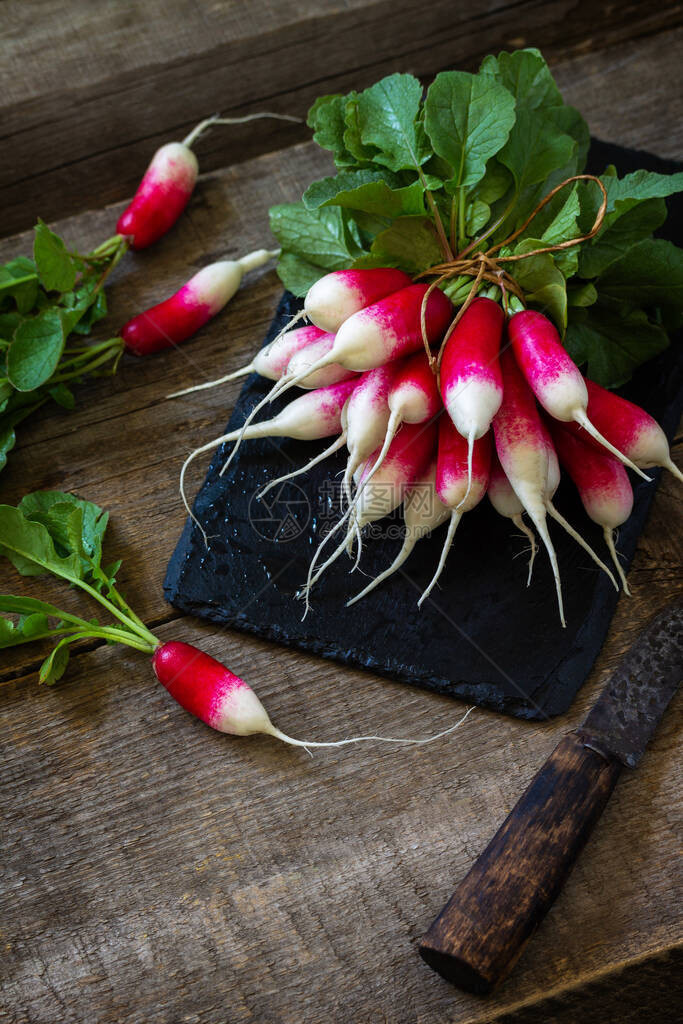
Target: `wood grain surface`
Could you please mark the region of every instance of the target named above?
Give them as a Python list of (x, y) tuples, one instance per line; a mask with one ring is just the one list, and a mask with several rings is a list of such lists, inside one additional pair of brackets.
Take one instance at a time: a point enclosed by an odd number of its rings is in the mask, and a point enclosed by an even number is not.
[[(567, 717), (547, 724), (527, 723), (476, 710), (454, 736), (414, 750), (366, 746), (310, 756), (264, 739), (235, 740), (213, 733), (172, 703), (141, 655), (88, 645), (75, 656), (64, 684), (49, 690), (36, 685), (37, 650), (7, 651), (0, 670), (0, 732), (2, 736), (0, 948), (0, 1020), (9, 1024), (177, 1024), (482, 1024), (489, 1021), (598, 1022), (676, 1019), (673, 955), (681, 940), (679, 833), (682, 772), (676, 751), (682, 701), (673, 704), (638, 772), (625, 773), (560, 897), (506, 984), (487, 1001), (455, 990), (425, 966), (416, 951), (419, 938), (563, 734), (579, 722), (617, 659), (652, 613), (664, 607), (681, 584), (681, 486), (663, 478), (629, 578), (635, 595), (622, 599), (596, 669)], [(111, 510), (110, 553), (124, 558), (120, 589), (161, 638), (194, 641), (252, 681), (280, 728), (326, 740), (370, 729), (387, 735), (426, 735), (450, 724), (464, 709), (448, 700), (180, 616), (162, 601), (162, 575), (183, 522), (176, 481), (181, 457), (224, 425), (240, 384), (166, 403), (167, 392), (244, 364), (261, 340), (281, 291), (274, 271), (255, 272), (224, 314), (182, 349), (142, 361), (125, 359), (117, 376), (81, 386), (75, 413), (46, 410), (24, 429), (2, 480), (2, 501), (16, 502), (28, 489), (58, 487), (78, 492)], [(169, 293), (199, 265), (267, 242), (266, 207), (294, 196), (329, 167), (325, 156), (307, 143), (204, 175), (184, 219), (155, 249), (124, 260), (111, 287), (111, 332), (132, 314)], [(682, 98), (671, 91), (683, 54), (680, 30), (560, 63), (559, 80), (599, 136), (679, 157), (683, 154)], [(57, 225), (75, 246), (96, 243), (110, 233), (121, 205), (73, 216)], [(57, 6), (46, 2), (40, 30), (16, 24), (16, 61), (34, 61)], [(48, 102), (52, 70), (42, 90), (35, 63), (24, 92), (17, 86), (8, 106)], [(187, 4), (187, 15), (225, 9), (249, 29), (250, 5)], [(34, 595), (51, 585), (19, 578), (1, 563), (2, 587)], [(133, 76), (150, 68), (150, 41), (135, 39), (136, 57), (123, 69)], [(0, 260), (30, 247), (26, 234), (0, 242)], [(93, 120), (82, 135), (83, 154), (97, 150), (100, 123)], [(326, 15), (327, 4), (291, 5), (311, 17)], [(162, 60), (178, 59), (191, 45), (181, 38)], [(288, 3), (253, 4), (285, 18)], [(132, 5), (99, 5), (109, 18)], [(129, 117), (125, 97), (116, 96), (120, 118)], [(27, 187), (33, 213), (47, 213)]]
[[(5, 234), (31, 226), (37, 209), (48, 220), (124, 198), (132, 192), (153, 149), (170, 138), (182, 138), (195, 123), (216, 110), (235, 115), (264, 108), (303, 116), (317, 95), (364, 87), (384, 74), (405, 69), (427, 78), (446, 66), (475, 67), (485, 53), (529, 44), (541, 47), (550, 59), (610, 48), (620, 65), (626, 58), (621, 44), (636, 39), (645, 43), (660, 29), (672, 30), (683, 23), (683, 7), (675, 0), (655, 4), (632, 0), (617, 4), (609, 0), (472, 0), (466, 3), (435, 0), (417, 10), (412, 0), (143, 0), (112, 3), (107, 0), (4, 0), (2, 7), (2, 57), (0, 61), (0, 144), (0, 200)], [(305, 127), (263, 120), (254, 132), (253, 125), (215, 131), (197, 145), (201, 166), (208, 171), (306, 138)], [(638, 105), (640, 92), (634, 88), (632, 101)]]

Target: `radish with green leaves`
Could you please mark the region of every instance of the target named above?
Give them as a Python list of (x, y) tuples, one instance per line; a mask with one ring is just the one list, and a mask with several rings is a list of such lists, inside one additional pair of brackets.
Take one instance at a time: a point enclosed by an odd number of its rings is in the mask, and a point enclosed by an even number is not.
[(305, 313), (312, 323), (330, 333), (336, 333), (344, 322), (355, 313), (412, 284), (410, 277), (401, 271), (390, 268), (372, 269), (340, 270), (326, 274), (310, 287), (306, 295), (304, 306)]
[(267, 735), (297, 747), (339, 747), (363, 741), (421, 745), (452, 733), (465, 719), (468, 713), (451, 727), (425, 739), (361, 736), (332, 742), (304, 741), (292, 738), (275, 727), (257, 696), (248, 684), (215, 659), (188, 643), (175, 641), (161, 642), (131, 609), (116, 586), (115, 576), (121, 562), (102, 567), (102, 545), (108, 517), (98, 506), (63, 492), (43, 491), (25, 496), (18, 507), (0, 505), (0, 551), (23, 576), (52, 575), (86, 593), (101, 606), (111, 621), (103, 624), (91, 617), (84, 618), (36, 598), (0, 594), (0, 611), (19, 620), (0, 615), (0, 650), (42, 640), (56, 641), (56, 645), (40, 667), (40, 683), (57, 683), (67, 668), (71, 645), (83, 641), (101, 640), (109, 644), (118, 643), (150, 656), (155, 675), (180, 706), (216, 730), (236, 736)]

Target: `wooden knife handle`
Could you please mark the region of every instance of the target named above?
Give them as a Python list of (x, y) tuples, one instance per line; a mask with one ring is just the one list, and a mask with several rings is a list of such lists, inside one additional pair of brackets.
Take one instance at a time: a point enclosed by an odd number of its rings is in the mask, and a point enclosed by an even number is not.
[(573, 733), (563, 738), (478, 859), (421, 941), (420, 952), (424, 960), (441, 975), (467, 991), (486, 994), (506, 976), (522, 952), (528, 940), (553, 903), (608, 800), (622, 767), (583, 745), (581, 739)]

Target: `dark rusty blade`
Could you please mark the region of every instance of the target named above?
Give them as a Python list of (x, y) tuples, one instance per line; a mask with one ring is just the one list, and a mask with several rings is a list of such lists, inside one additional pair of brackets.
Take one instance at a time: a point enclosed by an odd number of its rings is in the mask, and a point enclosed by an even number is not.
[(683, 672), (683, 603), (678, 603), (657, 616), (639, 636), (621, 661), (583, 724), (577, 731), (584, 743), (605, 755), (617, 759), (630, 768), (636, 767), (670, 700), (679, 686)]

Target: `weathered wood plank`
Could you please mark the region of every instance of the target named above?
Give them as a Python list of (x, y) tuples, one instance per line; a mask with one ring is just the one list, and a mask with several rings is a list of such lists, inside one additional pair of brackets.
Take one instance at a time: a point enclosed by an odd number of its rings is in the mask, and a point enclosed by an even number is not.
[[(369, 3), (310, 3), (190, 4), (183, 0), (137, 9), (102, 3), (80, 7), (66, 20), (56, 0), (44, 0), (40, 30), (23, 35), (20, 27), (33, 10), (24, 4), (6, 4), (5, 31), (8, 36), (7, 84), (0, 107), (0, 141), (3, 145), (0, 187), (4, 234), (29, 226), (38, 210), (46, 220), (123, 198), (132, 192), (153, 149), (163, 141), (184, 135), (193, 124), (216, 109), (234, 113), (266, 108), (303, 115), (317, 94), (366, 86), (383, 74), (406, 69), (426, 77), (448, 66), (474, 67), (486, 52), (533, 43), (554, 59), (613, 46), (616, 60), (623, 63), (622, 44), (635, 37), (681, 24), (681, 5), (671, 0), (654, 5), (631, 2), (617, 6), (605, 0), (587, 6), (575, 0), (511, 0), (495, 5), (488, 0), (459, 5), (437, 0), (419, 11), (407, 0), (373, 0)], [(305, 138), (305, 128), (266, 121), (211, 134), (197, 148), (205, 171)], [(145, 32), (138, 29), (135, 20), (144, 18)]]
[[(77, 653), (65, 685), (51, 690), (37, 687), (31, 652), (10, 652), (0, 675), (0, 729), (3, 739), (0, 1019), (16, 1024), (143, 1022), (388, 1022), (392, 1024), (481, 1024), (493, 1020), (608, 1020), (598, 993), (611, 988), (621, 1021), (640, 1003), (644, 981), (631, 1002), (623, 971), (642, 976), (681, 940), (677, 821), (682, 773), (676, 751), (683, 702), (674, 703), (639, 771), (624, 777), (564, 891), (507, 985), (487, 1003), (453, 990), (419, 961), (417, 940), (563, 733), (579, 722), (616, 660), (649, 615), (665, 605), (681, 582), (680, 488), (663, 479), (630, 576), (635, 596), (622, 599), (600, 661), (569, 715), (546, 725), (514, 721), (476, 710), (454, 737), (417, 750), (365, 747), (309, 757), (262, 739), (232, 740), (212, 733), (180, 710), (154, 682), (144, 657), (102, 647)], [(425, 735), (450, 723), (462, 708), (448, 700), (174, 614), (161, 599), (162, 574), (183, 520), (175, 486), (180, 455), (223, 424), (239, 386), (165, 404), (166, 392), (246, 361), (263, 334), (281, 290), (274, 272), (266, 272), (194, 341), (176, 352), (124, 363), (118, 378), (85, 384), (74, 414), (46, 413), (24, 430), (14, 460), (0, 479), (3, 500), (14, 501), (29, 488), (58, 486), (76, 490), (112, 509), (111, 550), (125, 557), (121, 587), (163, 638), (193, 640), (253, 681), (281, 728), (316, 740), (372, 730), (389, 735)], [(112, 325), (169, 292), (195, 267), (224, 252), (240, 252), (262, 243), (266, 206), (294, 195), (326, 168), (325, 158), (306, 145), (204, 177), (186, 217), (158, 247), (123, 264), (112, 289)], [(602, 134), (620, 141), (631, 124), (630, 99), (643, 93), (641, 132), (680, 140), (681, 124), (649, 123), (668, 50), (661, 41), (641, 44), (662, 58), (657, 68), (635, 48), (620, 70), (577, 62), (564, 70), (575, 102), (600, 121), (593, 88), (607, 74), (621, 98)], [(108, 235), (116, 208), (60, 223), (74, 243), (95, 242)], [(3, 584), (36, 594), (35, 581), (19, 579), (2, 564)], [(2, 243), (0, 257), (28, 244), (25, 238)], [(657, 1005), (673, 1019), (675, 992)]]

